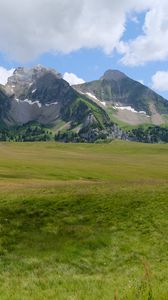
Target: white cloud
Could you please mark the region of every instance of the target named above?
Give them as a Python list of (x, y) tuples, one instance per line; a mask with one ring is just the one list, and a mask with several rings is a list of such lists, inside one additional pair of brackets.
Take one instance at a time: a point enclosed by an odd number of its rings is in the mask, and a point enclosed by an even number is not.
[(5, 85), (6, 84), (9, 77), (12, 76), (12, 75), (14, 71), (14, 69), (12, 69), (8, 70), (0, 66), (0, 84)]
[(19, 61), (23, 61), (30, 60), (45, 52), (59, 52), (68, 53), (79, 49), (83, 47), (90, 48), (98, 47), (103, 49), (108, 54), (112, 52), (118, 44), (122, 37), (125, 30), (126, 20), (136, 13), (150, 8), (154, 0), (122, 0), (118, 1), (104, 0), (45, 0), (0, 0), (1, 7), (0, 12), (0, 50), (7, 54), (12, 58)]
[(168, 91), (168, 71), (159, 71), (155, 73), (152, 77), (152, 88), (159, 91)]
[(139, 20), (138, 20), (137, 16), (133, 16), (132, 18), (131, 16), (131, 21), (135, 23), (135, 24), (139, 24)]
[(139, 80), (138, 81), (138, 82), (144, 85), (144, 81), (141, 79)]
[[(0, 50), (14, 59), (18, 61), (24, 61), (31, 60), (41, 54), (47, 52), (58, 53), (56, 52), (67, 53), (75, 51), (81, 48), (99, 48), (103, 49), (105, 53), (110, 54), (116, 49), (123, 55), (121, 62), (126, 65), (140, 65), (146, 62), (168, 59), (168, 0), (122, 0), (118, 1), (106, 0), (33, 0), (0, 0), (1, 7), (0, 12)], [(127, 30), (126, 26), (128, 19), (136, 23), (139, 22), (139, 26), (143, 26), (143, 33), (132, 40), (126, 41), (122, 40), (124, 32)], [(145, 12), (145, 18), (144, 24), (140, 24), (137, 17), (139, 12)]]
[(81, 84), (85, 82), (84, 80), (76, 76), (75, 74), (71, 73), (65, 72), (63, 76), (63, 79), (67, 81), (70, 85)]
[(141, 65), (149, 61), (153, 61), (164, 60), (168, 58), (168, 0), (153, 0), (151, 7), (147, 13), (146, 13), (144, 26), (143, 27), (144, 34), (139, 36), (133, 40), (131, 40), (125, 43), (121, 43), (118, 48), (120, 52), (124, 54), (124, 56), (120, 61), (126, 65)]

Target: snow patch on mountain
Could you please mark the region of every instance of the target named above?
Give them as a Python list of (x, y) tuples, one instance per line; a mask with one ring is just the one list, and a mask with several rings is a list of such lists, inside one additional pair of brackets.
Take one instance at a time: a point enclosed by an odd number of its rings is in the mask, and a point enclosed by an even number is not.
[(85, 93), (82, 93), (97, 101), (104, 106), (106, 106), (106, 102), (102, 101), (99, 100), (96, 96), (89, 92)]
[(47, 107), (54, 105), (57, 105), (58, 103), (59, 102), (55, 102), (46, 104), (44, 105)]
[[(43, 107), (42, 106), (42, 104), (38, 101), (32, 101), (28, 99), (21, 100), (17, 98), (15, 98), (16, 102), (19, 103), (26, 103), (30, 105), (36, 105), (34, 104), (38, 105), (39, 108)], [(57, 102), (51, 102), (53, 103), (48, 103), (43, 105), (43, 106), (48, 107), (53, 106), (51, 105), (56, 105), (59, 103)]]
[(100, 100), (96, 97), (96, 96), (89, 92), (88, 92), (85, 94), (92, 98), (98, 101)]
[(38, 105), (39, 108), (43, 107), (42, 106), (42, 104), (38, 101), (34, 101), (34, 102), (28, 99), (21, 100), (16, 98), (15, 100), (19, 103), (28, 103), (30, 105), (36, 105), (34, 104)]
[(117, 104), (116, 105), (112, 107), (117, 110), (119, 109), (120, 110), (127, 110), (132, 112), (135, 113), (143, 114), (149, 117), (146, 113), (145, 111), (136, 111), (133, 107), (129, 106), (121, 106)]

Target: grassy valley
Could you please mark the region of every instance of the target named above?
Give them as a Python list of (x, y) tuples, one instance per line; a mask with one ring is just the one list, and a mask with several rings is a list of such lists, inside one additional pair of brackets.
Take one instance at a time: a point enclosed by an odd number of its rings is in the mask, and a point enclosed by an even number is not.
[(157, 145), (116, 141), (109, 144), (63, 144), (51, 142), (35, 143), (0, 143), (0, 228), (1, 232), (0, 241), (0, 291), (1, 299), (41, 299), (92, 299), (115, 299), (166, 300), (168, 293), (168, 264), (167, 260), (168, 250), (168, 222), (167, 218), (168, 210), (167, 200), (168, 196), (167, 184), (168, 180), (168, 144), (155, 144)]

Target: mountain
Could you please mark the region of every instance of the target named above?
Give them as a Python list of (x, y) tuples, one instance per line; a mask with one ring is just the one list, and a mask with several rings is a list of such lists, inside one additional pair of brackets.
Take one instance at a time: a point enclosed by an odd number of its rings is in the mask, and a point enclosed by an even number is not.
[(75, 134), (76, 139), (81, 138), (85, 141), (88, 140), (96, 140), (100, 134), (107, 135), (107, 131), (113, 135), (117, 136), (123, 134), (111, 121), (106, 111), (88, 97), (79, 93), (69, 85), (66, 81), (62, 79), (62, 75), (54, 70), (39, 65), (30, 69), (21, 67), (17, 68), (9, 79), (6, 85), (1, 87), (0, 102), (0, 119), (1, 123), (5, 124), (7, 128), (11, 129), (18, 126), (22, 127), (26, 125), (35, 122), (44, 126), (49, 126), (55, 134), (59, 133), (59, 137), (61, 140), (60, 131), (64, 140), (69, 136), (70, 136)]
[(162, 141), (167, 142), (168, 129), (163, 129), (158, 127), (147, 130), (134, 130), (130, 131), (121, 129), (121, 125), (130, 124), (134, 125), (141, 124), (161, 124), (165, 122), (168, 115), (168, 101), (163, 98), (145, 86), (131, 79), (122, 72), (115, 70), (109, 70), (98, 80), (72, 87), (63, 79), (61, 74), (55, 70), (38, 65), (32, 68), (26, 68), (20, 67), (15, 70), (5, 86), (0, 85), (0, 140), (30, 141), (39, 140), (48, 140), (53, 139), (66, 142), (70, 141), (79, 142), (91, 142), (114, 139), (116, 138), (142, 141), (147, 142), (158, 142)]
[(36, 121), (45, 124), (54, 123), (57, 119), (62, 118), (62, 109), (65, 104), (68, 105), (71, 101), (76, 99), (77, 95), (73, 89), (62, 79), (60, 74), (55, 71), (51, 69), (47, 69), (41, 66), (38, 66), (31, 69), (21, 68), (17, 68), (14, 72), (13, 76), (9, 77), (7, 85), (5, 87), (6, 92), (12, 99), (10, 109), (8, 113), (8, 119), (5, 120), (8, 125), (24, 124), (32, 121)]
[(167, 122), (168, 114), (168, 101), (147, 87), (140, 83), (130, 78), (123, 73), (117, 70), (107, 70), (102, 77), (98, 80), (82, 84), (76, 85), (75, 84), (74, 88), (83, 95), (87, 95), (89, 97), (98, 104), (105, 109), (112, 119), (121, 124), (122, 123), (134, 125), (143, 124), (154, 124), (158, 125), (163, 124)]

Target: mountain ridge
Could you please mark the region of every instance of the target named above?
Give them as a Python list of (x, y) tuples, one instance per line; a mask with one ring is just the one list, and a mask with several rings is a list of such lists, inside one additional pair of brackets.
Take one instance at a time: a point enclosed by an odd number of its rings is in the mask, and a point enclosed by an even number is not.
[[(129, 139), (129, 133), (120, 128), (122, 124), (135, 125), (147, 124), (152, 125), (165, 124), (163, 117), (163, 113), (168, 117), (168, 101), (151, 90), (138, 82), (133, 80), (123, 73), (117, 70), (107, 70), (102, 77), (98, 80), (74, 86), (70, 86), (68, 82), (63, 79), (61, 74), (55, 70), (38, 65), (32, 68), (18, 67), (8, 79), (6, 86), (0, 86), (0, 124), (6, 127), (11, 132), (13, 128), (18, 128), (19, 132), (23, 132), (28, 125), (28, 132), (31, 132), (31, 126), (33, 126), (33, 131), (35, 135), (34, 125), (52, 128), (52, 132), (57, 140), (70, 141), (92, 141), (118, 138), (121, 139)], [(42, 129), (36, 131), (45, 133)]]

